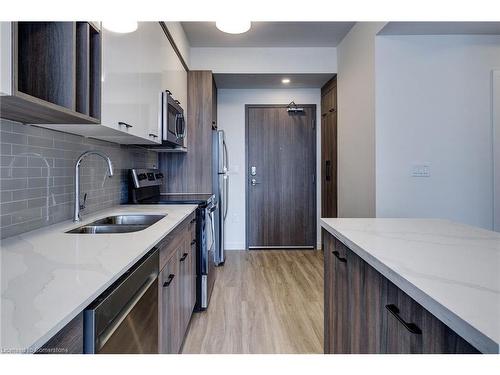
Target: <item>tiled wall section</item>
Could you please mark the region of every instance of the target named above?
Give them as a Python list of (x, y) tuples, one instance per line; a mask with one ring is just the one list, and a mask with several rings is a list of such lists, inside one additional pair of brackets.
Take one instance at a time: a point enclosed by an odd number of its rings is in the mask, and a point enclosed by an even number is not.
[(129, 168), (156, 167), (158, 162), (157, 154), (139, 147), (124, 146), (33, 126), (25, 125), (0, 119), (0, 166), (1, 170), (0, 181), (0, 238), (5, 238), (71, 218), (73, 213), (74, 189), (74, 164), (79, 155), (86, 150), (99, 150), (110, 156), (114, 167), (114, 177), (107, 178), (107, 167), (105, 161), (97, 156), (90, 156), (83, 161), (80, 169), (81, 197), (87, 192), (87, 205), (82, 214), (91, 212), (117, 204), (128, 202), (128, 177), (127, 172)]

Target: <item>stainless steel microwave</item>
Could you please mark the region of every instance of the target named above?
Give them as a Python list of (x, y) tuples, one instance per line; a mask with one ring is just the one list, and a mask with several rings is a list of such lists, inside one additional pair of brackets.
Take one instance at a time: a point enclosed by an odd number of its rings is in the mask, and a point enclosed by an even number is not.
[(186, 136), (186, 125), (184, 115), (184, 111), (181, 106), (179, 101), (174, 99), (170, 91), (167, 90), (162, 93), (162, 143), (170, 145), (174, 147), (180, 146), (184, 146), (184, 140)]

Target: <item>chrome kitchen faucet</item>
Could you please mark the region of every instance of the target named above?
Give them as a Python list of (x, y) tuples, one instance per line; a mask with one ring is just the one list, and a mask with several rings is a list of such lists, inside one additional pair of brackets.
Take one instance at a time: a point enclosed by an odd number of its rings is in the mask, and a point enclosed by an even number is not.
[(75, 164), (75, 196), (74, 209), (74, 213), (73, 222), (80, 222), (80, 209), (84, 209), (84, 205), (80, 206), (80, 201), (79, 194), (80, 196), (79, 181), (79, 171), (81, 162), (88, 156), (93, 155), (97, 155), (101, 157), (106, 160), (108, 168), (108, 176), (111, 177), (113, 176), (113, 166), (110, 158), (105, 154), (98, 151), (86, 151), (80, 155)]

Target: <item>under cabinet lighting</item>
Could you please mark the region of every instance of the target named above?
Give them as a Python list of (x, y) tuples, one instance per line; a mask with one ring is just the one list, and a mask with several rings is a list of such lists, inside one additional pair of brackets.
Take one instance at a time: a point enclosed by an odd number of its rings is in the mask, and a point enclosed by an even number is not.
[(284, 78), (283, 80), (282, 78), (282, 83), (285, 84), (286, 84), (290, 83), (290, 79), (288, 78)]
[(247, 32), (251, 27), (251, 22), (249, 21), (230, 20), (226, 20), (224, 21), (217, 21), (216, 24), (217, 29), (218, 29), (223, 32), (233, 34), (239, 34)]
[(138, 22), (136, 21), (118, 20), (120, 21), (104, 21), (102, 24), (103, 27), (110, 31), (118, 33), (130, 33), (136, 31), (138, 27)]

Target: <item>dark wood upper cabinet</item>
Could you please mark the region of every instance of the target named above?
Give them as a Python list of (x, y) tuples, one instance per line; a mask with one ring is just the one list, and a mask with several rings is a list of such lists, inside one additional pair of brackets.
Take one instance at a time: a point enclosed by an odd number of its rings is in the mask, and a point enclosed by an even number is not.
[(24, 123), (39, 124), (100, 123), (101, 51), (100, 31), (90, 22), (13, 22), (2, 25), (2, 31), (11, 33), (11, 44), (2, 48), (2, 62), (9, 61), (11, 65), (10, 76), (1, 78), (8, 84), (2, 83), (3, 96), (0, 103), (1, 117)]
[(212, 193), (212, 148), (213, 126), (217, 124), (217, 90), (211, 71), (190, 70), (188, 74), (188, 85), (187, 118), (186, 124), (187, 128), (186, 147), (194, 152), (176, 153), (159, 153), (159, 165), (166, 178), (163, 187), (164, 191), (178, 193)]

